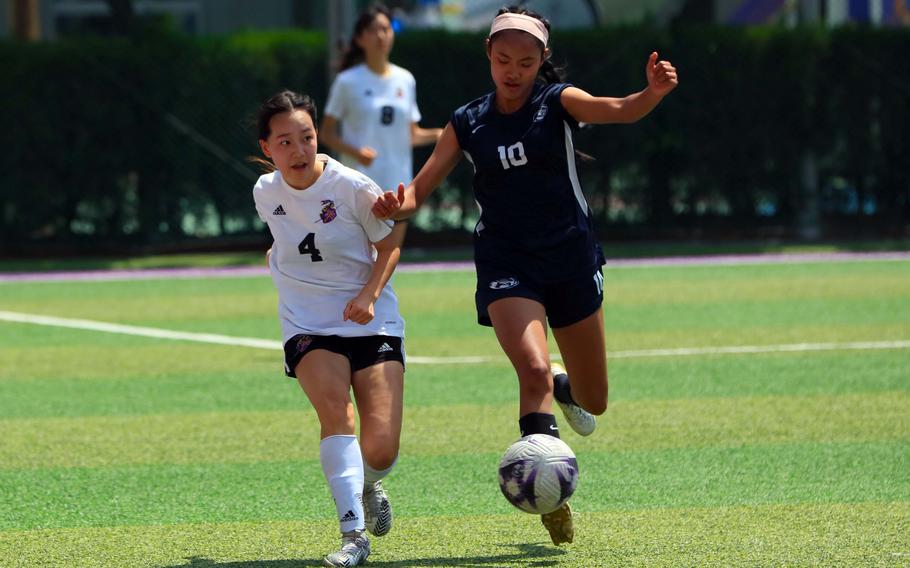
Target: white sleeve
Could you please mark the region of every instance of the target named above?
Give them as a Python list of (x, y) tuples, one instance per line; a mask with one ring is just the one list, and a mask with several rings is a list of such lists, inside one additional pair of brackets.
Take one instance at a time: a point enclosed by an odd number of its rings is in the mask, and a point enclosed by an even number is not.
[(410, 89), (411, 115), (411, 123), (418, 123), (421, 119), (421, 114), (418, 107), (416, 93), (416, 81), (411, 75), (409, 83)]
[(327, 116), (332, 116), (339, 120), (343, 120), (345, 116), (347, 107), (347, 90), (340, 79), (337, 77), (330, 88), (328, 99), (323, 113)]
[(366, 181), (363, 183), (353, 185), (354, 197), (354, 206), (355, 214), (364, 230), (369, 240), (374, 243), (380, 241), (391, 233), (394, 222), (390, 220), (381, 220), (375, 217), (372, 211), (372, 207), (380, 195), (382, 195), (382, 191), (373, 181)]
[(262, 183), (260, 179), (254, 186), (253, 191), (253, 196), (255, 207), (259, 217), (263, 223), (268, 223), (267, 212), (263, 210), (263, 206), (260, 201), (260, 197), (262, 190)]

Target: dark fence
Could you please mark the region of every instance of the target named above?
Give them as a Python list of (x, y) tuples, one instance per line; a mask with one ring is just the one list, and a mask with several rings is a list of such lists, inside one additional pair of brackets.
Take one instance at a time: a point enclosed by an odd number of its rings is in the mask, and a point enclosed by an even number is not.
[[(910, 216), (910, 66), (901, 63), (910, 49), (910, 30), (845, 28), (835, 30), (708, 27), (662, 30), (644, 26), (555, 33), (552, 42), (557, 63), (564, 63), (570, 81), (595, 95), (621, 96), (644, 88), (644, 61), (655, 48), (681, 70), (681, 85), (657, 110), (638, 124), (587, 127), (578, 134), (575, 146), (596, 159), (580, 165), (581, 181), (605, 238), (827, 238), (906, 236)], [(127, 39), (91, 39), (40, 44), (0, 43), (0, 141), (0, 255), (46, 249), (100, 252), (262, 243), (264, 231), (253, 210), (250, 189), (258, 173), (244, 158), (259, 152), (248, 120), (262, 99), (283, 86), (311, 93), (322, 107), (327, 91), (325, 40), (321, 33), (289, 32), (202, 39), (166, 34)], [(492, 89), (481, 35), (412, 32), (398, 36), (393, 60), (415, 73), (424, 126), (442, 126), (454, 108)], [(409, 237), (415, 242), (438, 242), (467, 236), (476, 216), (470, 190), (470, 168), (463, 163), (437, 192)], [(422, 164), (430, 149), (420, 149), (415, 164)]]

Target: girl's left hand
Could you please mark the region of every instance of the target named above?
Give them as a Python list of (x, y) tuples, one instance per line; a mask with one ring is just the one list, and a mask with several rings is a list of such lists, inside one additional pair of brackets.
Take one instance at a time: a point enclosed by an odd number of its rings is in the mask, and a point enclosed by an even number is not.
[(656, 95), (660, 97), (664, 96), (674, 89), (678, 84), (678, 77), (676, 68), (668, 61), (658, 61), (658, 53), (653, 51), (649, 58), (646, 68), (646, 73), (649, 89)]
[(344, 310), (343, 315), (344, 321), (352, 321), (358, 324), (364, 325), (370, 322), (374, 317), (374, 302), (366, 298), (361, 295), (359, 295), (348, 302)]

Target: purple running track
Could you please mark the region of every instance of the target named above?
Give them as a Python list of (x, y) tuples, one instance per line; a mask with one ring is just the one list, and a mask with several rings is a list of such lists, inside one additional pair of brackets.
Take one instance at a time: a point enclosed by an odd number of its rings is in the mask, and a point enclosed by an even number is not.
[[(867, 252), (855, 253), (845, 252), (777, 254), (753, 254), (663, 257), (632, 259), (608, 259), (606, 267), (698, 266), (724, 265), (728, 266), (762, 264), (793, 264), (823, 262), (910, 261), (910, 252), (900, 252)], [(245, 266), (243, 267), (192, 268), (128, 269), (71, 271), (19, 272), (0, 273), (0, 282), (108, 281), (144, 279), (243, 277), (259, 277), (268, 275), (267, 267)], [(398, 268), (397, 272), (473, 271), (473, 262), (457, 262), (402, 263)]]

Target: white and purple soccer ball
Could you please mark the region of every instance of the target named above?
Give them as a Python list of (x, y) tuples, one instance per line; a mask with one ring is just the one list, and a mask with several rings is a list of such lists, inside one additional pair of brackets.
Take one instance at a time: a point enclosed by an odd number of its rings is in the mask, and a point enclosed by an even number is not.
[(541, 434), (533, 434), (521, 438), (508, 448), (501, 459), (499, 467), (499, 482), (502, 493), (511, 504), (526, 512), (534, 514), (545, 514), (560, 508), (572, 495), (577, 487), (578, 477), (578, 467), (575, 454), (567, 444), (558, 438)]

